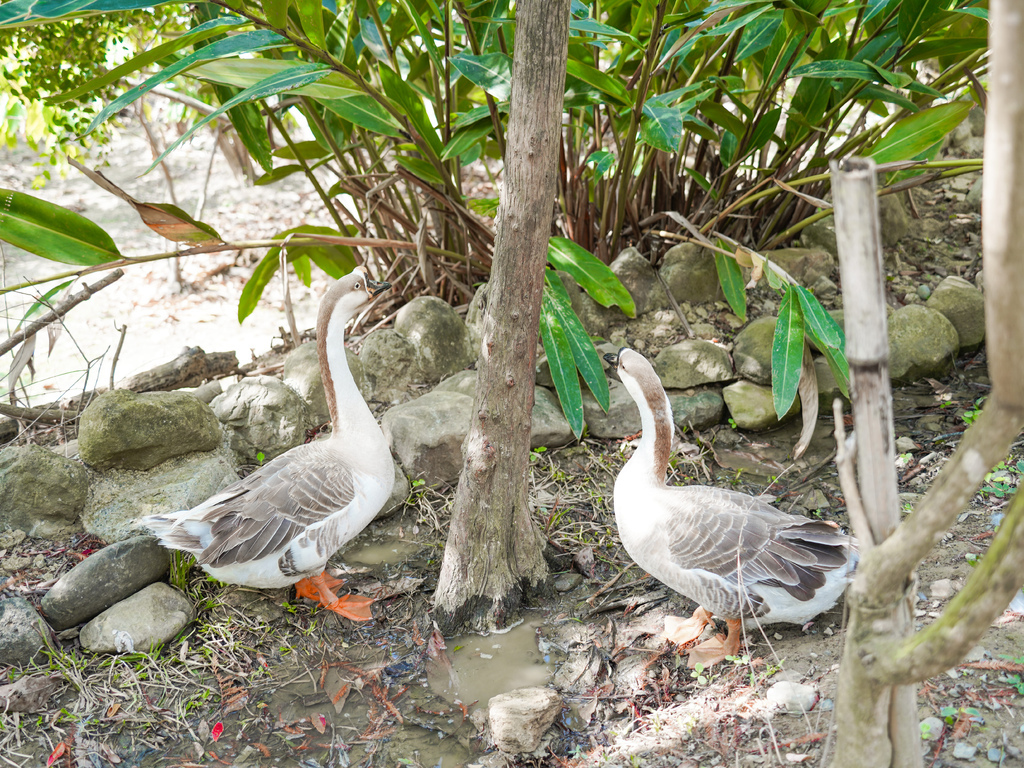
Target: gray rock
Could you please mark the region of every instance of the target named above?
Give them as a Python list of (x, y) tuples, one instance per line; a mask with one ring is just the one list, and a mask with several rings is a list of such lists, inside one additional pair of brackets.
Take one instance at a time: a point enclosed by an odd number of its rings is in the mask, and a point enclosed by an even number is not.
[(972, 211), (979, 213), (982, 211), (983, 193), (983, 181), (982, 174), (979, 174), (977, 180), (973, 183), (965, 197), (965, 202)]
[(38, 658), (45, 644), (45, 638), (49, 633), (45, 623), (31, 604), (22, 597), (13, 597), (0, 600), (0, 666), (27, 666)]
[(475, 398), (477, 378), (477, 374), (475, 370), (465, 370), (458, 372), (442, 381), (434, 387), (434, 391), (454, 391)]
[(709, 251), (691, 243), (684, 243), (671, 248), (665, 254), (659, 271), (676, 301), (680, 303), (689, 302), (693, 304), (709, 303), (724, 298), (720, 285), (713, 254)]
[(395, 330), (411, 342), (416, 350), (420, 369), (426, 382), (435, 382), (469, 365), (475, 357), (471, 349), (470, 339), (466, 324), (449, 304), (438, 297), (419, 296), (401, 308), (395, 320)]
[(101, 613), (82, 628), (79, 638), (83, 648), (96, 653), (149, 652), (156, 646), (172, 641), (195, 617), (195, 610), (190, 600), (177, 590), (162, 582), (150, 585)]
[(463, 463), (462, 445), (468, 432), (472, 416), (473, 398), (457, 392), (435, 390), (415, 400), (394, 406), (384, 414), (381, 427), (393, 451), (410, 477), (424, 479), (430, 485), (453, 482), (459, 477)]
[(698, 430), (707, 428), (721, 421), (724, 408), (724, 401), (722, 396), (718, 391), (707, 390), (691, 395), (681, 394), (670, 392), (668, 394), (673, 414), (674, 423), (681, 428), (689, 428)]
[(469, 337), (470, 353), (478, 356), (483, 334), (483, 319), (487, 304), (487, 299), (489, 291), (489, 283), (485, 283), (478, 286), (468, 307), (465, 321)]
[(567, 572), (556, 577), (554, 581), (554, 587), (556, 591), (562, 593), (570, 591), (580, 585), (583, 581), (583, 576), (575, 572)]
[(824, 357), (815, 357), (813, 361), (816, 375), (820, 414), (831, 415), (833, 408), (833, 401), (839, 397), (845, 403), (849, 402), (848, 397), (844, 395), (838, 384), (834, 374)]
[(626, 317), (618, 306), (605, 307), (598, 303), (583, 289), (576, 282), (572, 276), (562, 270), (557, 273), (570, 298), (573, 309), (587, 332), (590, 336), (603, 336), (607, 334), (610, 328), (621, 325), (625, 321)]
[(977, 288), (984, 293), (985, 288), (984, 283), (984, 270), (979, 270), (975, 277), (974, 283)]
[(926, 377), (941, 378), (950, 370), (959, 350), (958, 334), (955, 328), (943, 314), (929, 307), (921, 305), (909, 305), (899, 309), (889, 317), (888, 333), (890, 352), (890, 375), (894, 382), (910, 382)]
[(967, 122), (970, 127), (972, 136), (983, 137), (985, 132), (986, 116), (984, 109), (976, 105), (970, 109), (967, 119)]
[(909, 453), (918, 450), (918, 445), (910, 438), (906, 436), (897, 438), (895, 445), (897, 453)]
[(825, 250), (834, 258), (838, 260), (838, 249), (833, 216), (827, 216), (805, 227), (801, 233), (801, 242), (804, 248)]
[(610, 394), (610, 404), (606, 414), (588, 389), (583, 392), (584, 419), (591, 437), (608, 438), (620, 438), (637, 433), (641, 429), (640, 415), (635, 403), (629, 393), (620, 382), (612, 380), (609, 384)]
[(82, 514), (82, 523), (86, 530), (109, 542), (121, 541), (139, 533), (134, 527), (134, 521), (145, 515), (168, 513), (194, 507), (238, 479), (231, 453), (224, 449), (212, 452), (192, 454), (174, 458), (148, 472), (125, 470), (111, 470), (95, 477), (90, 487), (88, 503)]
[(658, 275), (647, 258), (643, 257), (636, 248), (630, 247), (620, 252), (610, 265), (610, 269), (621, 281), (633, 299), (637, 316), (669, 306), (668, 300)]
[(367, 399), (385, 403), (396, 403), (408, 399), (411, 385), (423, 380), (423, 374), (420, 372), (415, 345), (393, 329), (381, 329), (368, 334), (364, 340), (359, 355), (363, 371), (364, 384), (361, 391)]
[(214, 398), (222, 393), (223, 389), (221, 381), (216, 379), (207, 382), (192, 390), (191, 391), (192, 396), (204, 403), (210, 404)]
[[(810, 248), (797, 248), (793, 247), (768, 251), (763, 254), (766, 258), (777, 264), (794, 278), (800, 285), (811, 286), (821, 277), (827, 277), (832, 274), (836, 266), (836, 259), (831, 253), (824, 249)], [(767, 277), (762, 277), (762, 281), (767, 285)]]
[[(308, 406), (311, 417), (310, 426), (318, 426), (331, 421), (315, 341), (301, 345), (293, 350), (285, 357), (283, 367), (283, 380), (301, 396)], [(354, 356), (346, 350), (350, 357), (349, 364)]]
[(931, 291), (930, 287), (926, 284), (922, 284), (917, 287), (916, 292), (917, 297), (923, 301), (927, 301), (931, 295)]
[(910, 227), (910, 218), (904, 206), (901, 196), (896, 194), (891, 194), (878, 197), (881, 236), (883, 247), (893, 247), (905, 237)]
[(973, 351), (980, 348), (985, 336), (985, 306), (983, 293), (968, 281), (956, 276), (949, 276), (942, 280), (928, 301), (926, 306), (942, 313), (952, 324), (958, 333), (960, 351)]
[(813, 686), (787, 681), (782, 681), (772, 685), (765, 694), (767, 700), (789, 714), (800, 715), (811, 711), (818, 700), (817, 690)]
[(226, 428), (231, 449), (242, 463), (256, 463), (265, 462), (304, 442), (307, 429), (315, 425), (309, 408), (299, 393), (280, 380), (269, 376), (259, 376), (245, 379), (232, 385), (211, 403), (213, 411)]
[(765, 316), (750, 322), (734, 339), (733, 358), (738, 374), (758, 384), (771, 385), (771, 361), (773, 341), (777, 318), (772, 316)]
[(936, 741), (941, 737), (945, 723), (940, 718), (932, 716), (921, 721), (920, 726), (921, 735), (924, 740), (931, 741)]
[(152, 536), (136, 536), (98, 550), (61, 577), (42, 599), (41, 608), (52, 626), (59, 631), (92, 619), (108, 608), (162, 578), (169, 570), (169, 554)]
[(810, 287), (811, 292), (822, 302), (830, 302), (834, 300), (838, 294), (838, 288), (836, 284), (827, 277), (823, 275), (816, 280)]
[(688, 339), (663, 349), (653, 360), (653, 366), (667, 389), (686, 389), (697, 386), (729, 380), (735, 378), (728, 354), (723, 348), (703, 339)]
[(0, 529), (20, 529), (35, 537), (56, 538), (79, 528), (79, 514), (84, 509), (88, 493), (88, 472), (80, 463), (61, 456), (38, 445), (11, 446), (0, 452)]
[(127, 390), (112, 390), (99, 395), (86, 409), (81, 418), (78, 438), (81, 458), (87, 464), (97, 469), (149, 469), (172, 457), (199, 451), (209, 451), (218, 447), (223, 439), (220, 426), (211, 408), (190, 394), (179, 392), (150, 392), (138, 394)]
[(534, 396), (534, 403), (531, 414), (531, 448), (546, 447), (557, 447), (565, 445), (573, 441), (575, 437), (563, 413), (556, 395), (543, 387), (535, 387)]
[(955, 592), (954, 585), (951, 579), (939, 579), (932, 582), (929, 587), (930, 595), (932, 599), (943, 600), (952, 597)]
[[(724, 388), (723, 396), (731, 417), (739, 428), (757, 431), (771, 428), (779, 423), (774, 407), (771, 387), (761, 386), (745, 380), (740, 380)], [(800, 411), (800, 400), (798, 396), (784, 419), (788, 419)]]
[(562, 701), (557, 692), (549, 688), (532, 687), (517, 689), (491, 698), (488, 703), (488, 712), (491, 732), (496, 746), (504, 752), (513, 754), (532, 751), (537, 749), (546, 730), (550, 727), (561, 712)]
[(952, 753), (954, 758), (967, 761), (973, 761), (978, 750), (976, 746), (969, 745), (967, 742), (959, 741), (954, 746)]
[(394, 468), (395, 472), (395, 478), (393, 488), (390, 496), (373, 520), (382, 520), (391, 517), (403, 508), (411, 490), (411, 483), (402, 470), (400, 466), (396, 463)]

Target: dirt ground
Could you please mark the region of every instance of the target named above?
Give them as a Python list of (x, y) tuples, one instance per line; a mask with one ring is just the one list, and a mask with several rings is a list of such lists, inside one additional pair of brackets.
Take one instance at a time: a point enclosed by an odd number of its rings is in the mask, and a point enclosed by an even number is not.
[[(53, 675), (54, 695), (41, 714), (0, 713), (0, 762), (13, 765), (197, 765), (408, 766), (505, 765), (505, 758), (490, 752), (478, 728), (488, 698), (507, 689), (552, 681), (564, 692), (564, 713), (537, 753), (512, 760), (517, 766), (622, 765), (679, 766), (827, 764), (833, 731), (833, 702), (844, 633), (841, 605), (806, 627), (751, 628), (745, 656), (703, 672), (687, 669), (683, 656), (657, 639), (666, 613), (686, 613), (694, 607), (632, 566), (618, 539), (611, 509), (611, 483), (632, 450), (631, 442), (586, 439), (578, 446), (532, 454), (531, 499), (560, 589), (539, 600), (521, 625), (502, 635), (441, 638), (428, 614), (444, 542), (452, 489), (416, 487), (398, 516), (373, 525), (336, 559), (354, 590), (377, 597), (374, 622), (358, 625), (314, 610), (287, 590), (268, 593), (216, 584), (195, 568), (171, 575), (198, 605), (199, 617), (180, 637), (157, 652), (98, 657), (82, 650), (73, 630), (59, 634), (40, 673)], [(218, 272), (213, 258), (184, 267), (195, 288), (183, 294), (167, 294), (163, 268), (142, 268), (125, 278), (117, 300), (74, 316), (66, 332), (78, 339), (101, 335), (109, 348), (111, 312), (139, 312), (128, 324), (150, 342), (123, 354), (124, 374), (170, 358), (182, 346), (266, 350), (283, 321), (274, 310), (240, 333), (233, 312), (250, 261), (224, 256), (233, 266)], [(991, 628), (966, 663), (920, 686), (920, 718), (937, 717), (942, 725), (925, 744), (927, 765), (1015, 765), (1024, 749), (1024, 625), (1008, 616)], [(682, 434), (672, 463), (674, 483), (709, 483), (769, 495), (782, 510), (815, 515), (848, 526), (832, 458), (832, 421), (822, 416), (809, 452), (795, 464), (789, 459), (799, 426), (791, 424), (764, 434), (741, 433), (724, 424), (698, 435)], [(896, 435), (915, 442), (899, 459), (901, 500), (908, 515), (946, 462), (988, 390), (984, 352), (961, 358), (951, 376), (895, 390)], [(969, 180), (956, 179), (914, 194), (922, 216), (943, 226), (920, 226), (900, 249), (892, 293), (897, 297), (951, 273), (972, 277), (978, 266), (978, 220), (961, 205)], [(922, 626), (935, 618), (984, 552), (1007, 499), (1024, 474), (1023, 439), (919, 570), (915, 617)], [(0, 596), (20, 595), (37, 604), (56, 578), (103, 543), (86, 536), (51, 542), (0, 536)], [(227, 231), (234, 216), (241, 237), (269, 234), (303, 222), (309, 197), (302, 189), (276, 197), (235, 189), (224, 174), (205, 220)], [(770, 713), (763, 693), (780, 679), (814, 684), (820, 697), (814, 710), (802, 717)], [(0, 155), (0, 184), (25, 183), (29, 175), (16, 158)], [(726, 306), (710, 307), (708, 319), (727, 342), (735, 333)], [(84, 203), (103, 193), (70, 183), (53, 189), (61, 201), (76, 193)], [(656, 346), (640, 323), (626, 327), (626, 339)], [(54, 390), (66, 386), (59, 366), (50, 368)], [(753, 292), (752, 315), (772, 297)], [(265, 310), (281, 309), (272, 285)], [(318, 285), (299, 299), (314, 307)], [(197, 337), (203, 328), (213, 329), (209, 347)]]

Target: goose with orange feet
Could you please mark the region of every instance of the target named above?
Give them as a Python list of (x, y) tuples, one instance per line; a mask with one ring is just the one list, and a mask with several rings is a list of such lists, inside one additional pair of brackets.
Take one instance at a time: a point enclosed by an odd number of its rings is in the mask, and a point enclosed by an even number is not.
[(328, 438), (294, 447), (192, 509), (142, 518), (135, 525), (149, 529), (165, 547), (190, 552), (209, 574), (223, 582), (261, 588), (278, 588), (296, 584), (296, 594), (357, 622), (372, 619), (371, 599), (351, 594), (339, 597), (334, 592), (343, 583), (324, 572), (329, 557), (357, 535), (372, 521), (391, 494), (394, 482), (394, 464), (388, 443), (357, 387), (348, 366), (344, 344), (345, 326), (375, 297), (390, 287), (390, 283), (373, 281), (361, 266), (332, 285), (321, 301), (317, 321), (317, 351), (333, 430)]
[(640, 409), (643, 434), (635, 451), (617, 477), (614, 488), (614, 512), (623, 547), (638, 565), (673, 590), (699, 603), (691, 618), (666, 617), (665, 637), (681, 646), (700, 638), (713, 615), (725, 620), (729, 634), (716, 636), (690, 649), (689, 667), (700, 663), (706, 667), (740, 653), (744, 622), (748, 627), (783, 622), (801, 625), (835, 605), (852, 576), (857, 559), (856, 540), (842, 533), (833, 523), (782, 513), (761, 499), (743, 493), (705, 486), (668, 486), (666, 476), (674, 431), (671, 406), (660, 380), (647, 358), (627, 348), (605, 356)]

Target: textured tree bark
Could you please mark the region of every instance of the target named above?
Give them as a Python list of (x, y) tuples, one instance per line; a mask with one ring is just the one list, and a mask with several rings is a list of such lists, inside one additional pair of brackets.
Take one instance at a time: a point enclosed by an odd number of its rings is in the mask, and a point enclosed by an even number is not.
[[(990, 9), (991, 80), (986, 123), (983, 232), (987, 344), (992, 391), (981, 416), (966, 432), (956, 452), (915, 512), (893, 531), (872, 525), (857, 535), (868, 539), (856, 579), (847, 596), (850, 618), (837, 698), (838, 746), (833, 768), (885, 768), (923, 765), (917, 729), (916, 707), (911, 685), (952, 667), (969, 651), (1008, 604), (1024, 580), (1018, 564), (1024, 559), (1024, 493), (1018, 490), (989, 549), (960, 592), (937, 620), (916, 635), (908, 633), (910, 606), (904, 596), (912, 588), (913, 570), (955, 521), (994, 464), (1003, 459), (1024, 425), (1024, 357), (1016, 353), (1024, 343), (1024, 315), (1017, 307), (1024, 288), (1024, 261), (1018, 253), (1024, 236), (1024, 221), (1017, 214), (1024, 202), (1024, 95), (1019, 86), (1024, 74), (1020, 44), (1024, 31), (1024, 0), (993, 0)], [(844, 298), (864, 288), (848, 283), (844, 267)], [(861, 362), (851, 353), (851, 375)], [(847, 497), (858, 493), (843, 483)], [(856, 415), (857, 432), (862, 433), (861, 417)], [(836, 189), (838, 235), (840, 202)], [(858, 332), (848, 327), (848, 339)], [(861, 443), (860, 453), (870, 449)]]
[(444, 633), (505, 627), (517, 618), (525, 596), (545, 584), (548, 570), (542, 555), (543, 538), (532, 522), (527, 500), (528, 464), (534, 385), (534, 368), (545, 264), (556, 190), (557, 155), (560, 138), (570, 10), (570, 0), (524, 0), (517, 7), (513, 78), (504, 181), (501, 191), (495, 250), (478, 364), (475, 417), (465, 443), (466, 457), (454, 503), (450, 530), (434, 601), (436, 621)]

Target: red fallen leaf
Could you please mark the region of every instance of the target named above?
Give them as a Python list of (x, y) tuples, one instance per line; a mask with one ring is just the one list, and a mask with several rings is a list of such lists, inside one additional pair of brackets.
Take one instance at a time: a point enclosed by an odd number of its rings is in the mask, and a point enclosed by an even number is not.
[(47, 761), (47, 767), (52, 766), (59, 758), (65, 754), (67, 746), (65, 742), (61, 742), (54, 748)]
[(326, 728), (327, 722), (326, 718), (322, 714), (318, 714), (310, 718), (313, 725), (320, 734), (324, 734)]
[(217, 722), (211, 730), (211, 736), (212, 740), (216, 742), (222, 734), (224, 730), (223, 722)]

